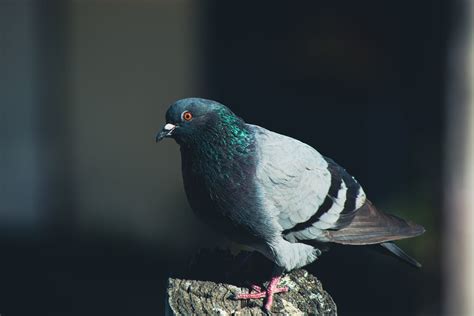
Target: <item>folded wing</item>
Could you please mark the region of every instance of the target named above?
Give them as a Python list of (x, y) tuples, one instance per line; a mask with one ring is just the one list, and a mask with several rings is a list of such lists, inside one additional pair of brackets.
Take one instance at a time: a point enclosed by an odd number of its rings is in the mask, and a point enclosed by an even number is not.
[(377, 210), (366, 198), (365, 194), (359, 183), (340, 166), (332, 160), (323, 156), (313, 148), (295, 139), (269, 131), (257, 126), (251, 126), (254, 128), (259, 151), (256, 181), (263, 197), (264, 208), (275, 218), (282, 229), (283, 237), (292, 242), (308, 240), (314, 240), (347, 244), (358, 245), (379, 243), (416, 236), (424, 232), (423, 227)]

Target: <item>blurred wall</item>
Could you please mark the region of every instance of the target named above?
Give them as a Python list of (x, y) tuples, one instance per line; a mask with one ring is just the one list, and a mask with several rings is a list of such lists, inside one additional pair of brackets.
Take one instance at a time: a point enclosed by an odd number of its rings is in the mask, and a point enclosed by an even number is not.
[(169, 104), (175, 100), (196, 94), (201, 47), (198, 41), (199, 23), (199, 12), (191, 0), (174, 1), (141, 1), (140, 5), (130, 2), (104, 2), (88, 3), (73, 0), (69, 8), (70, 20), (70, 33), (68, 46), (70, 70), (68, 93), (71, 110), (68, 114), (71, 125), (71, 142), (73, 179), (71, 185), (75, 190), (74, 195), (76, 200), (74, 217), (83, 229), (113, 232), (165, 243), (172, 238), (178, 248), (191, 240), (188, 235), (178, 233), (183, 230), (191, 230), (195, 220), (188, 209), (181, 182), (179, 148), (171, 141), (165, 141), (156, 146), (153, 138), (164, 122), (164, 115)]
[(41, 170), (41, 165), (43, 150), (41, 146), (41, 135), (38, 135), (39, 126), (37, 118), (40, 112), (38, 70), (37, 62), (41, 51), (37, 39), (38, 33), (35, 27), (35, 7), (32, 1), (10, 2), (2, 2), (0, 9), (0, 36), (2, 41), (0, 48), (0, 155), (0, 230), (17, 233), (40, 228), (45, 219), (44, 206), (41, 202), (41, 185), (45, 183), (46, 174)]
[(445, 220), (443, 224), (444, 237), (443, 244), (443, 267), (446, 297), (443, 311), (445, 315), (474, 315), (474, 204), (474, 1), (465, 0), (462, 6), (457, 7), (459, 18), (453, 33), (451, 40), (449, 59), (449, 81), (446, 116), (449, 127), (446, 137), (444, 195), (445, 193)]

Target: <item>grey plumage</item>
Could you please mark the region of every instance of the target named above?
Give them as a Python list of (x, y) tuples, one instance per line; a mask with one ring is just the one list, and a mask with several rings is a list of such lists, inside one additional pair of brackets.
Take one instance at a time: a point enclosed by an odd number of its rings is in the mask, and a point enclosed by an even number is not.
[[(246, 124), (226, 107), (214, 101), (194, 98), (178, 101), (169, 108), (167, 115), (167, 127), (157, 136), (157, 140), (167, 137), (174, 137), (181, 147), (183, 166), (183, 176), (187, 195), (193, 209), (200, 217), (231, 238), (259, 251), (285, 270), (290, 270), (304, 266), (316, 260), (321, 252), (312, 242), (358, 245), (379, 244), (394, 240), (416, 236), (424, 232), (423, 227), (379, 211), (370, 203), (359, 183), (334, 161), (322, 155), (312, 147), (299, 141), (255, 125)], [(402, 257), (410, 258), (389, 243), (385, 248)], [(183, 114), (189, 111), (193, 113), (191, 121), (184, 121)]]

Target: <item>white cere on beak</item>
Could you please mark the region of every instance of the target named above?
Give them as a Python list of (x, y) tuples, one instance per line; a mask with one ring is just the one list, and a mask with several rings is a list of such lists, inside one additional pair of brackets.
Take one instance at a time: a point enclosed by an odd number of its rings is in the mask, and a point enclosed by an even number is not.
[(171, 131), (176, 128), (176, 125), (168, 123), (168, 124), (165, 125), (164, 128), (166, 131)]
[(168, 132), (166, 135), (167, 136), (171, 136), (173, 132), (176, 128), (176, 125), (168, 123), (164, 126), (164, 128), (163, 129)]

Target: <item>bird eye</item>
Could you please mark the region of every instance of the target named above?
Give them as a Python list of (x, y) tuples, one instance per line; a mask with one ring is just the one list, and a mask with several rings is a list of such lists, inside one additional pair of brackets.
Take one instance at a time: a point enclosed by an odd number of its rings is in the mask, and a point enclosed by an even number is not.
[(184, 111), (181, 116), (182, 120), (186, 121), (190, 121), (193, 117), (194, 116), (190, 113), (192, 112), (186, 111)]

